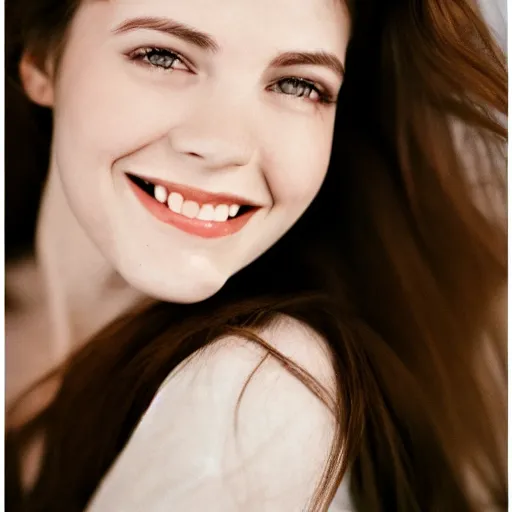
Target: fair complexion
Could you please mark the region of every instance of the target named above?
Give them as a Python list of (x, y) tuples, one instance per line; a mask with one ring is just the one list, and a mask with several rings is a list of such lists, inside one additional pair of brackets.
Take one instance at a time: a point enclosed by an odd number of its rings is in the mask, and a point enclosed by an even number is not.
[[(73, 21), (59, 71), (54, 73), (51, 58), (45, 71), (34, 66), (27, 53), (20, 66), (26, 91), (33, 100), (54, 110), (54, 131), (49, 176), (38, 226), (37, 255), (48, 297), (58, 360), (68, 354), (70, 340), (82, 340), (144, 296), (185, 303), (203, 300), (217, 292), (230, 277), (264, 253), (290, 229), (314, 199), (325, 177), (330, 155), (335, 114), (335, 101), (343, 80), (343, 65), (349, 34), (349, 20), (341, 2), (329, 0), (304, 0), (299, 6), (290, 0), (186, 0), (136, 0), (83, 1)], [(141, 200), (127, 174), (166, 183), (180, 191), (193, 189), (191, 196), (208, 204), (208, 194), (222, 194), (218, 203), (235, 199), (257, 207), (243, 227), (214, 237), (196, 233), (176, 223), (165, 222), (158, 210)], [(312, 411), (308, 392), (294, 389), (275, 402), (280, 414), (293, 397), (301, 401), (297, 409)], [(240, 390), (234, 385), (226, 395), (220, 393), (216, 399), (218, 417), (231, 417), (232, 399)], [(240, 378), (245, 377), (244, 356), (229, 350), (222, 357)], [(285, 326), (283, 333), (292, 333), (294, 351), (322, 341), (299, 334)], [(331, 366), (322, 354), (315, 358), (307, 348), (306, 369), (320, 359), (321, 377)], [(326, 418), (315, 408), (311, 432), (321, 432)], [(196, 493), (185, 498), (183, 510), (190, 510), (190, 499), (209, 501)], [(250, 436), (250, 452), (268, 440)], [(208, 457), (221, 440), (213, 436), (205, 450)], [(189, 403), (188, 390), (175, 384), (175, 393), (184, 393), (183, 403)], [(259, 414), (244, 419), (249, 425), (265, 419)], [(201, 428), (202, 423), (182, 422), (185, 429)], [(319, 440), (309, 446), (321, 446), (320, 453), (307, 455), (322, 457), (325, 447)], [(280, 475), (288, 475), (279, 464), (273, 464)], [(272, 382), (276, 374), (273, 366), (268, 376)], [(150, 480), (158, 481), (159, 474), (151, 474)], [(204, 437), (199, 430), (191, 439)], [(227, 510), (227, 505), (218, 501), (220, 509)], [(205, 412), (203, 403), (196, 408)]]
[[(48, 219), (54, 228), (41, 227), (41, 234), (65, 223), (80, 252), (71, 247), (48, 248), (48, 260), (67, 258), (72, 264), (62, 263), (78, 281), (109, 283), (108, 272), (118, 272), (130, 286), (151, 297), (176, 302), (197, 302), (215, 294), (232, 275), (253, 261), (277, 241), (295, 223), (315, 197), (325, 177), (330, 154), (335, 113), (335, 100), (342, 82), (342, 70), (349, 32), (348, 18), (340, 1), (311, 0), (301, 3), (300, 10), (292, 0), (223, 0), (214, 3), (206, 1), (84, 1), (74, 18), (59, 72), (43, 75), (27, 62), (21, 68), (27, 90), (34, 100), (53, 108), (55, 125), (47, 199), (62, 205)], [(126, 173), (169, 184), (167, 194), (180, 185), (208, 193), (237, 196), (239, 202), (258, 206), (246, 224), (236, 233), (210, 238), (189, 233), (156, 217), (141, 203)], [(174, 26), (174, 30), (161, 31), (148, 18), (159, 19), (160, 28)], [(67, 238), (62, 235), (41, 235), (41, 239)], [(86, 256), (87, 262), (77, 265)]]

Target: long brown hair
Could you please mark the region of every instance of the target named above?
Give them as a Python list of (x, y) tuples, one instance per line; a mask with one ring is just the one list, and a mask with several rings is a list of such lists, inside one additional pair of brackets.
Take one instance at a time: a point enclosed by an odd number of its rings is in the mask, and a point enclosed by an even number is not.
[[(18, 504), (19, 510), (83, 510), (99, 483), (128, 440), (165, 377), (183, 360), (226, 334), (235, 333), (263, 346), (329, 406), (338, 419), (336, 438), (320, 484), (307, 510), (325, 511), (349, 466), (351, 494), (357, 511), (478, 511), (484, 503), (506, 510), (506, 378), (505, 347), (496, 316), (497, 299), (507, 280), (505, 230), (502, 207), (506, 204), (504, 148), (508, 137), (500, 117), (507, 114), (507, 76), (505, 60), (475, 5), (468, 0), (347, 0), (353, 26), (346, 62), (346, 77), (339, 97), (331, 163), (325, 182), (313, 204), (287, 235), (259, 259), (233, 277), (220, 292), (207, 301), (192, 305), (158, 303), (124, 316), (95, 337), (69, 359), (61, 371), (61, 386), (54, 400), (36, 418), (8, 434), (23, 444), (36, 427), (45, 429), (45, 447), (41, 470), (32, 491)], [(60, 49), (79, 0), (18, 0), (7, 4), (8, 37), (7, 76), (15, 80), (20, 52), (26, 48), (41, 62), (51, 49)], [(329, 342), (339, 389), (333, 403), (316, 381), (255, 334), (280, 314), (287, 314), (311, 326)], [(43, 118), (38, 125), (50, 130), (51, 119)], [(477, 481), (481, 493), (474, 497), (471, 486)]]

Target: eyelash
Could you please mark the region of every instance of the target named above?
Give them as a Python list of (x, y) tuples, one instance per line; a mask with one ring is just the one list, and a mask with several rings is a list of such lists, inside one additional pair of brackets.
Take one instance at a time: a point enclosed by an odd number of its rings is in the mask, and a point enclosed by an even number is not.
[[(172, 66), (176, 61), (180, 61), (184, 65), (189, 67), (185, 59), (176, 52), (162, 48), (154, 47), (144, 47), (136, 50), (130, 53), (129, 57), (131, 61), (144, 63), (146, 65), (158, 70), (165, 71), (173, 70)], [(297, 94), (281, 92), (282, 94), (299, 99), (304, 99), (311, 102), (325, 104), (327, 105), (336, 103), (336, 100), (329, 93), (322, 90), (314, 83), (306, 79), (295, 77), (286, 77), (275, 83), (272, 87), (278, 86), (280, 84), (287, 83), (291, 84), (295, 88), (302, 88), (301, 93)], [(167, 59), (171, 61), (168, 67), (167, 67), (148, 61), (154, 54), (163, 59)], [(318, 94), (318, 99), (314, 100), (309, 98), (312, 93)]]

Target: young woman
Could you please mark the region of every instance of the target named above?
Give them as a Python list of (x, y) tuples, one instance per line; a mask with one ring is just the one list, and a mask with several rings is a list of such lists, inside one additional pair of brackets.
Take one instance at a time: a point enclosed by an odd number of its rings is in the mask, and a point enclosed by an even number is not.
[[(11, 259), (7, 269), (8, 511), (297, 511), (344, 510), (382, 512), (506, 510), (504, 347), (498, 309), (506, 278), (504, 159), (506, 132), (500, 117), (507, 110), (506, 62), (475, 5), (469, 1), (304, 0), (298, 4), (289, 0), (20, 0), (7, 4), (8, 62), (12, 99), (8, 103), (7, 176), (25, 176), (19, 209), (8, 209), (18, 219), (37, 209), (37, 177), (48, 167), (33, 250)], [(13, 237), (8, 224), (8, 241), (24, 242), (23, 233)], [(19, 90), (34, 104), (31, 108), (19, 98)]]

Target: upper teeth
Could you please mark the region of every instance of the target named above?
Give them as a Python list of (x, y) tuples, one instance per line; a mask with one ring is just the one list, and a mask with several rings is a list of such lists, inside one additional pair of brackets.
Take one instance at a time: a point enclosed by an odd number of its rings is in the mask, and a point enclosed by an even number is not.
[(208, 221), (225, 222), (230, 217), (236, 216), (241, 206), (235, 204), (230, 205), (224, 204), (219, 204), (215, 206), (211, 204), (205, 204), (201, 205), (194, 201), (189, 200), (185, 200), (183, 196), (179, 193), (175, 192), (168, 193), (167, 189), (161, 185), (154, 186), (154, 198), (162, 204), (167, 203), (169, 209), (176, 213), (180, 214), (192, 219), (196, 218), (200, 220)]

